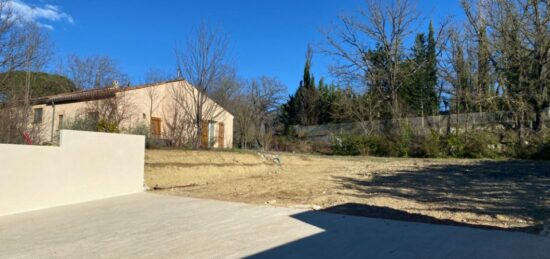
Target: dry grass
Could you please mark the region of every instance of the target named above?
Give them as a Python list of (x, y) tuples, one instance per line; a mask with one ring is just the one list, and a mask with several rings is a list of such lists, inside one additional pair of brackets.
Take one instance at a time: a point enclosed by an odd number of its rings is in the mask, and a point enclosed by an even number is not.
[(164, 150), (154, 150), (146, 152), (146, 184), (160, 192), (169, 194), (261, 204), (267, 203), (279, 206), (322, 209), (339, 213), (425, 222), (514, 229), (538, 232), (550, 218), (550, 164), (543, 162), (435, 159), (404, 159), (361, 157), (335, 157), (308, 155), (278, 154), (280, 165), (272, 156), (252, 153)]

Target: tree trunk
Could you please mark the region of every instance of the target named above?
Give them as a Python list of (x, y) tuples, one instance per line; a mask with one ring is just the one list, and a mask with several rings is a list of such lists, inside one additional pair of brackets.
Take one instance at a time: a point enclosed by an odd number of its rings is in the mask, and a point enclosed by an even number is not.
[(541, 131), (544, 127), (544, 120), (543, 113), (543, 109), (537, 108), (535, 110), (535, 120), (533, 126), (533, 130), (537, 131)]

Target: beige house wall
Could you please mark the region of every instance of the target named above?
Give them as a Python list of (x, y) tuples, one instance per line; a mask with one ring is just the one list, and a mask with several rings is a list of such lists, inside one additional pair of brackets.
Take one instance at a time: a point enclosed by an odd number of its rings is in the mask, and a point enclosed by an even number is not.
[[(161, 138), (167, 138), (168, 125), (172, 120), (176, 105), (174, 93), (184, 95), (184, 99), (191, 103), (186, 106), (192, 106), (192, 96), (191, 91), (198, 91), (185, 81), (176, 81), (143, 87), (125, 89), (117, 93), (117, 98), (124, 98), (127, 111), (127, 119), (123, 120), (120, 126), (121, 132), (130, 132), (137, 127), (145, 125), (150, 128), (151, 117), (161, 118)], [(59, 133), (59, 123), (61, 114), (65, 123), (73, 121), (77, 116), (87, 116), (87, 110), (95, 101), (86, 101), (73, 103), (50, 105), (35, 105), (32, 109), (43, 108), (43, 117), (42, 122), (38, 125), (41, 129), (41, 135), (40, 139), (35, 141), (40, 143), (54, 141)], [(224, 126), (224, 148), (232, 148), (233, 142), (233, 122), (234, 116), (208, 98), (206, 107), (215, 107), (215, 112), (212, 113), (213, 117), (210, 120), (214, 122), (216, 135), (221, 122)], [(212, 147), (216, 148), (220, 146), (216, 141)], [(52, 125), (54, 138), (52, 139)]]

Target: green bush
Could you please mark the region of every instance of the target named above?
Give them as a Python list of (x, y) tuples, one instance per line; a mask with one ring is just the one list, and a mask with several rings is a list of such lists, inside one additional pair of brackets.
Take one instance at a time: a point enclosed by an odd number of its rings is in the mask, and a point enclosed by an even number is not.
[(100, 120), (97, 124), (97, 131), (99, 132), (116, 133), (120, 133), (120, 131), (118, 127), (119, 126), (114, 123), (110, 122), (106, 120)]
[(446, 136), (441, 136), (437, 131), (433, 131), (426, 135), (415, 135), (410, 131), (405, 130), (403, 134), (360, 136), (362, 135), (342, 135), (337, 138), (334, 145), (334, 154), (339, 155), (366, 155), (396, 157), (413, 157), (436, 158), (444, 157), (467, 158), (494, 158), (499, 156), (499, 152), (495, 149), (498, 145), (498, 140), (495, 135), (483, 132), (471, 132), (460, 134), (453, 134)]
[(479, 132), (470, 132), (465, 135), (466, 141), (466, 145), (464, 151), (463, 157), (468, 158), (494, 158), (498, 157), (498, 153), (496, 147), (498, 143), (498, 139), (492, 134), (478, 131)]
[[(313, 151), (312, 145), (309, 141), (299, 138), (291, 136), (275, 136), (273, 140), (272, 147), (273, 151), (292, 152), (305, 153), (309, 153)], [(242, 148), (244, 147), (239, 147)]]
[(403, 122), (400, 127), (399, 133), (391, 135), (387, 139), (388, 143), (391, 144), (392, 149), (391, 156), (406, 157), (410, 156), (412, 144), (413, 144), (414, 135), (411, 127), (408, 122)]
[(451, 134), (446, 137), (446, 148), (448, 156), (458, 158), (494, 158), (498, 157), (498, 151), (495, 149), (498, 143), (498, 140), (494, 134), (478, 131), (469, 132), (458, 134)]
[(355, 156), (363, 154), (366, 154), (366, 148), (365, 141), (364, 137), (357, 135), (343, 135), (336, 138), (335, 142), (334, 155), (348, 155)]
[(525, 158), (539, 160), (550, 160), (550, 138), (543, 133), (537, 133), (539, 134), (534, 134), (528, 138), (526, 146), (520, 145), (520, 148), (522, 148), (522, 156)]
[(342, 135), (337, 137), (335, 142), (334, 149), (334, 155), (350, 155), (354, 156), (359, 155), (386, 156), (392, 156), (394, 147), (386, 137), (375, 135), (364, 136), (362, 135)]
[(148, 125), (144, 123), (141, 123), (129, 129), (128, 132), (129, 134), (138, 135), (142, 135), (148, 137), (150, 132), (149, 126)]
[(541, 144), (537, 151), (531, 156), (532, 159), (541, 160), (550, 160), (550, 140), (549, 140), (542, 144)]
[(367, 137), (366, 137), (364, 142), (367, 148), (366, 151), (366, 155), (379, 156), (391, 156), (392, 154), (392, 146), (390, 141), (386, 138), (382, 136), (378, 135), (371, 135)]
[(443, 143), (442, 137), (437, 131), (433, 130), (428, 135), (424, 136), (415, 136), (412, 142), (410, 150), (410, 156), (414, 157), (429, 158), (435, 158), (444, 157), (447, 155), (445, 151), (445, 147)]
[(86, 131), (97, 131), (97, 121), (85, 118), (78, 116), (73, 119), (63, 123), (62, 128), (65, 129), (71, 130)]

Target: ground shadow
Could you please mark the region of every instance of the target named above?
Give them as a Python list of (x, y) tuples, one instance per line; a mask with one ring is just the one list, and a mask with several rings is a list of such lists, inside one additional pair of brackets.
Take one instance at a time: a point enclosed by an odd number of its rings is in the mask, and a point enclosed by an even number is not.
[(477, 228), (500, 230), (511, 230), (497, 227), (459, 222), (446, 219), (440, 219), (420, 214), (410, 213), (403, 211), (390, 208), (354, 203), (347, 203), (323, 209), (322, 211), (330, 213), (347, 215), (365, 217), (374, 218), (395, 220), (416, 222), (420, 223), (437, 224)]
[[(550, 220), (550, 163), (546, 162), (522, 161), (482, 161), (472, 164), (433, 165), (412, 170), (388, 174), (372, 172), (372, 177), (368, 179), (357, 177), (334, 177), (333, 179), (344, 188), (354, 191), (350, 195), (360, 198), (389, 197), (404, 199), (429, 204), (448, 212), (462, 212), (473, 213), (500, 219), (515, 218), (535, 223), (525, 228), (510, 228), (506, 226), (499, 226), (503, 228), (533, 232), (540, 231), (544, 223), (548, 224)], [(446, 224), (479, 226), (475, 224), (425, 218), (420, 215), (405, 213), (401, 211), (378, 207), (350, 205), (327, 209), (331, 212), (354, 215), (393, 219)]]
[[(352, 216), (313, 211), (308, 211), (291, 216), (291, 217), (319, 229), (317, 233), (267, 250), (253, 255), (247, 258), (505, 258), (543, 258), (550, 253), (549, 239), (545, 237), (523, 233), (430, 224), (413, 223), (401, 221)], [(381, 208), (369, 208), (370, 206), (358, 204), (344, 204), (344, 205), (328, 208), (327, 211), (338, 211), (344, 208), (359, 206), (365, 211), (376, 211), (378, 216)], [(423, 217), (420, 221), (433, 222), (438, 219), (415, 215), (413, 217)], [(396, 212), (385, 211), (394, 216)], [(294, 234), (288, 233), (289, 239)]]

